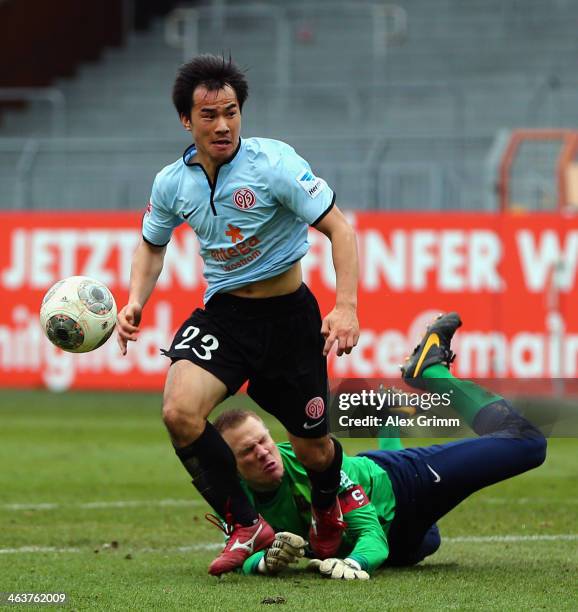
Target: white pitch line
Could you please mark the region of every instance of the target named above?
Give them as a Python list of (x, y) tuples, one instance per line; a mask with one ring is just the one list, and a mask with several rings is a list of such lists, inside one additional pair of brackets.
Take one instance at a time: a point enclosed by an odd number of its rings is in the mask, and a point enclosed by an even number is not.
[[(83, 547), (58, 547), (26, 546), (15, 548), (0, 548), (0, 554), (59, 553), (94, 553), (96, 549), (101, 550), (106, 554), (112, 550), (121, 553), (141, 554), (146, 553), (182, 553), (217, 550), (223, 548), (223, 543), (212, 542), (179, 547), (159, 548), (148, 547), (142, 548), (133, 548), (129, 546), (121, 546), (116, 549)], [(480, 536), (442, 537), (442, 543), (487, 543), (561, 541), (578, 541), (578, 534), (525, 535), (512, 535)]]
[(52, 547), (30, 546), (24, 546), (17, 548), (8, 548), (0, 549), (0, 554), (15, 554), (38, 553), (74, 553), (81, 552), (81, 549), (71, 547), (65, 548)]
[(121, 551), (120, 547), (113, 549), (110, 547), (87, 547), (83, 548), (77, 547), (68, 547), (32, 546), (26, 546), (15, 548), (0, 548), (0, 554), (54, 553), (93, 553), (102, 551), (106, 553), (114, 550), (125, 553), (137, 554), (146, 553), (181, 553), (205, 551), (223, 549), (224, 542), (219, 543), (208, 543), (168, 548), (155, 548), (149, 547), (141, 548), (123, 547)]
[(57, 509), (62, 506), (55, 503), (39, 503), (35, 504), (19, 503), (15, 503), (11, 504), (4, 504), (0, 505), (0, 509), (5, 510), (50, 510)]
[(149, 548), (144, 548), (134, 552), (145, 552), (149, 553), (164, 552), (176, 552), (183, 553), (203, 551), (219, 550), (224, 547), (224, 541), (219, 543), (214, 542), (212, 543), (199, 544), (187, 546), (182, 546), (174, 548), (167, 549)]
[(444, 542), (457, 543), (497, 543), (516, 542), (539, 541), (571, 541), (578, 540), (578, 534), (545, 534), (541, 535), (507, 535), (485, 536), (476, 536), (448, 537), (444, 538), (442, 534), (442, 545)]
[(78, 507), (85, 509), (118, 508), (130, 507), (151, 506), (167, 507), (168, 506), (196, 506), (204, 503), (199, 500), (165, 499), (163, 500), (143, 500), (123, 501), (101, 502), (90, 502), (79, 504)]
[[(65, 508), (76, 508), (85, 510), (115, 508), (158, 507), (189, 507), (204, 505), (204, 501), (193, 499), (161, 499), (159, 500), (133, 500), (101, 501), (70, 503), (51, 502), (31, 503), (14, 503), (0, 504), (0, 510), (15, 511), (38, 510), (57, 510)], [(494, 497), (487, 497), (477, 500), (482, 503), (501, 505), (521, 505), (544, 504), (550, 503), (558, 505), (573, 505), (578, 504), (578, 498), (565, 498), (561, 499), (543, 498), (522, 498), (514, 499)]]
[(90, 509), (123, 508), (141, 507), (145, 506), (160, 507), (185, 506), (195, 506), (203, 504), (202, 500), (168, 499), (162, 499), (160, 500), (131, 500), (109, 501), (101, 501), (77, 503), (18, 503), (0, 504), (0, 510), (12, 510), (16, 511), (23, 510), (50, 510), (67, 508)]
[(544, 504), (567, 505), (573, 505), (578, 504), (578, 498), (544, 498), (526, 497), (514, 499), (510, 498), (492, 497), (484, 497), (476, 500), (477, 502), (500, 505), (521, 505)]

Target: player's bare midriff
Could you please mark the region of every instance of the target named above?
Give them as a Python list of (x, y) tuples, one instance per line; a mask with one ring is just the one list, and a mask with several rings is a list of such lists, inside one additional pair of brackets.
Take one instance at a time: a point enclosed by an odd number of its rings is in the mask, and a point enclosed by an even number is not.
[(257, 298), (262, 298), (273, 297), (292, 293), (298, 289), (302, 282), (302, 272), (299, 260), (287, 271), (279, 275), (270, 278), (255, 282), (228, 292), (229, 293), (240, 297)]

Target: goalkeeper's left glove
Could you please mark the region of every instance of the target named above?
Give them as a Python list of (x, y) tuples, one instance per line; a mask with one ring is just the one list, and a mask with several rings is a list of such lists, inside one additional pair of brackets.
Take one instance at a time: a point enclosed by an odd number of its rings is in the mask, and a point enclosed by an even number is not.
[(370, 577), (368, 573), (362, 569), (358, 562), (352, 559), (347, 558), (342, 560), (335, 558), (330, 558), (324, 560), (312, 559), (307, 566), (307, 570), (319, 572), (322, 575), (333, 579), (356, 580), (368, 580)]
[(306, 542), (301, 536), (288, 532), (280, 532), (275, 534), (275, 539), (271, 545), (265, 552), (265, 554), (259, 562), (257, 569), (260, 574), (277, 574), (287, 568), (289, 564), (296, 563), (304, 556)]

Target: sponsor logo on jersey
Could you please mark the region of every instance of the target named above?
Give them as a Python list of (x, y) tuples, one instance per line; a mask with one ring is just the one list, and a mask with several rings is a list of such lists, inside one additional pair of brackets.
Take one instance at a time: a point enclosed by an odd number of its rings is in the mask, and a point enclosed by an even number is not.
[(229, 236), (233, 244), (239, 241), (239, 242), (244, 240), (244, 237), (241, 231), (238, 227), (231, 225), (233, 224), (228, 224), (228, 229), (225, 233), (225, 235)]
[(246, 210), (251, 209), (255, 205), (256, 201), (256, 195), (250, 188), (245, 187), (236, 190), (233, 194), (233, 202), (236, 207), (242, 210)]
[(340, 488), (346, 489), (352, 486), (355, 484), (343, 469), (340, 472)]
[(261, 241), (255, 236), (253, 236), (233, 246), (227, 248), (215, 249), (211, 251), (211, 257), (216, 260), (223, 262), (240, 257), (250, 255), (253, 251), (253, 247), (257, 246)]
[(325, 408), (324, 400), (320, 397), (315, 397), (308, 402), (305, 408), (305, 412), (308, 417), (312, 419), (318, 419), (324, 414)]
[(149, 201), (145, 209), (144, 216), (147, 217), (151, 215), (152, 211), (152, 202)]
[(322, 192), (326, 186), (326, 184), (324, 180), (313, 175), (311, 171), (306, 170), (297, 175), (296, 179), (299, 184), (312, 199), (317, 197)]
[[(219, 262), (224, 263), (223, 270), (227, 272), (241, 268), (259, 257), (262, 253), (256, 246), (260, 244), (260, 240), (255, 236), (237, 243), (230, 247), (211, 250), (210, 254), (212, 258)], [(231, 226), (235, 230), (239, 229)]]

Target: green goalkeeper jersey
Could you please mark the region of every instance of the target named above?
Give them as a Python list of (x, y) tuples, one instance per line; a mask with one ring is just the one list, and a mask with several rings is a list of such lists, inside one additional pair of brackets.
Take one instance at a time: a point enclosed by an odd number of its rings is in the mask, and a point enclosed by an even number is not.
[[(394, 516), (395, 500), (388, 473), (367, 457), (349, 457), (343, 454), (339, 499), (347, 526), (338, 557), (354, 559), (367, 571), (371, 572), (382, 564), (388, 556), (387, 532)], [(284, 475), (280, 486), (275, 492), (264, 494), (253, 492), (243, 480), (242, 485), (257, 510), (276, 531), (289, 531), (307, 539), (311, 520), (311, 486), (305, 469), (297, 460), (290, 444), (286, 442), (277, 444), (284, 466)], [(256, 573), (258, 564), (265, 552), (261, 551), (246, 559), (242, 569), (244, 574)]]

